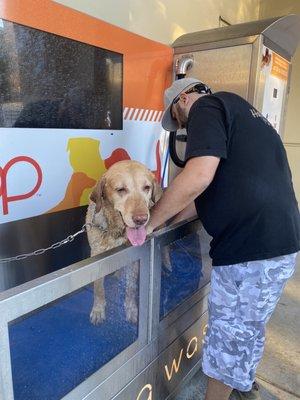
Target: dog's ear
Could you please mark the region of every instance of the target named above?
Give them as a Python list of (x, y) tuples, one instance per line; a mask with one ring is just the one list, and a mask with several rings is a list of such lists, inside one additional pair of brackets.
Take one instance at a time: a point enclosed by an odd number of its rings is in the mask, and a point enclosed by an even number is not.
[(152, 194), (151, 199), (154, 204), (158, 202), (158, 201), (161, 197), (163, 193), (161, 186), (160, 186), (155, 178), (154, 177), (152, 184)]
[(90, 195), (90, 200), (96, 204), (96, 213), (98, 213), (101, 209), (104, 197), (104, 191), (105, 181), (105, 177), (102, 177), (97, 183), (95, 187), (93, 189)]

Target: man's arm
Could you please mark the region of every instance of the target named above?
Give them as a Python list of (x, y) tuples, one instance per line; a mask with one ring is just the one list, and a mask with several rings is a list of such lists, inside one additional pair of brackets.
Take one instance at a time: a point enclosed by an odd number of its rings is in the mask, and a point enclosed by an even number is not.
[(177, 176), (167, 189), (157, 204), (153, 208), (147, 230), (149, 234), (155, 229), (177, 214), (185, 208), (191, 203), (209, 186), (213, 179), (219, 163), (220, 158), (212, 156), (204, 156), (192, 158), (187, 162), (185, 167), (181, 173)]
[(198, 216), (197, 215), (197, 213), (194, 201), (191, 203), (174, 217), (170, 222), (171, 224), (175, 224), (182, 221), (186, 220), (190, 218)]

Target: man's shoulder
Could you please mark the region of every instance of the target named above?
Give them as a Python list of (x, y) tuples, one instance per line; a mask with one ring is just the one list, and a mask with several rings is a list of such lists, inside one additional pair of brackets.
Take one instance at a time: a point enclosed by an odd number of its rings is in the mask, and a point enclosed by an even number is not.
[(242, 101), (247, 101), (240, 96), (232, 92), (223, 91), (219, 91), (211, 94), (205, 95), (200, 97), (197, 103), (199, 106), (214, 105), (218, 106), (230, 102)]
[(213, 97), (223, 100), (242, 101), (246, 101), (244, 98), (237, 94), (232, 92), (223, 91), (219, 91), (212, 94)]
[(204, 100), (208, 106), (210, 104), (215, 106), (216, 107), (220, 107), (227, 112), (231, 113), (232, 112), (237, 109), (241, 110), (247, 108), (252, 107), (246, 99), (237, 94), (232, 92), (223, 91), (219, 91), (207, 96), (204, 97), (208, 97)]
[(217, 116), (225, 115), (228, 120), (230, 120), (234, 114), (235, 115), (237, 111), (249, 110), (250, 104), (243, 98), (237, 94), (232, 92), (223, 91), (219, 91), (211, 94), (205, 95), (200, 97), (193, 105), (191, 109), (190, 116), (197, 114), (200, 115), (207, 112), (207, 110), (210, 110)]

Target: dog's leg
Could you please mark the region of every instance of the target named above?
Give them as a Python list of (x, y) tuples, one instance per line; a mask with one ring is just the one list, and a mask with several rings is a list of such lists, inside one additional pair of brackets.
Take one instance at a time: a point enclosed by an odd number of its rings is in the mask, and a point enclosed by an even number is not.
[(106, 317), (105, 310), (106, 306), (105, 295), (104, 282), (104, 278), (102, 278), (94, 282), (94, 302), (93, 307), (90, 314), (90, 321), (95, 325), (97, 325), (104, 321)]
[(131, 322), (136, 324), (138, 320), (138, 309), (137, 298), (138, 288), (139, 266), (139, 262), (135, 260), (131, 265), (126, 267), (125, 278), (126, 276), (126, 283), (125, 306), (125, 312), (127, 321)]
[(172, 272), (172, 264), (170, 254), (170, 245), (164, 245), (161, 250), (161, 254), (162, 264), (168, 272)]

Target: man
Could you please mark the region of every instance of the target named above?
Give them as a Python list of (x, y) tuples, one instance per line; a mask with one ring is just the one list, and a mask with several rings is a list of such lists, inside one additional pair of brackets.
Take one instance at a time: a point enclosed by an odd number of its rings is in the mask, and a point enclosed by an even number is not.
[(163, 128), (171, 132), (186, 126), (187, 132), (186, 165), (164, 193), (161, 199), (153, 209), (148, 227), (148, 233), (177, 214), (176, 221), (198, 214), (206, 230), (212, 237), (210, 254), (212, 258), (213, 266), (209, 299), (209, 322), (203, 350), (202, 370), (209, 377), (205, 400), (228, 400), (232, 389), (236, 389), (241, 399), (256, 399), (260, 398), (254, 382), (256, 368), (262, 356), (265, 337), (265, 326), (275, 308), (287, 279), (293, 274), (296, 256), (300, 246), (300, 224), (299, 211), (292, 184), (291, 175), (285, 151), (279, 136), (266, 119), (244, 99), (232, 93), (221, 92), (212, 94), (209, 88), (197, 79), (185, 78), (174, 82), (165, 92), (165, 111), (162, 122)]

